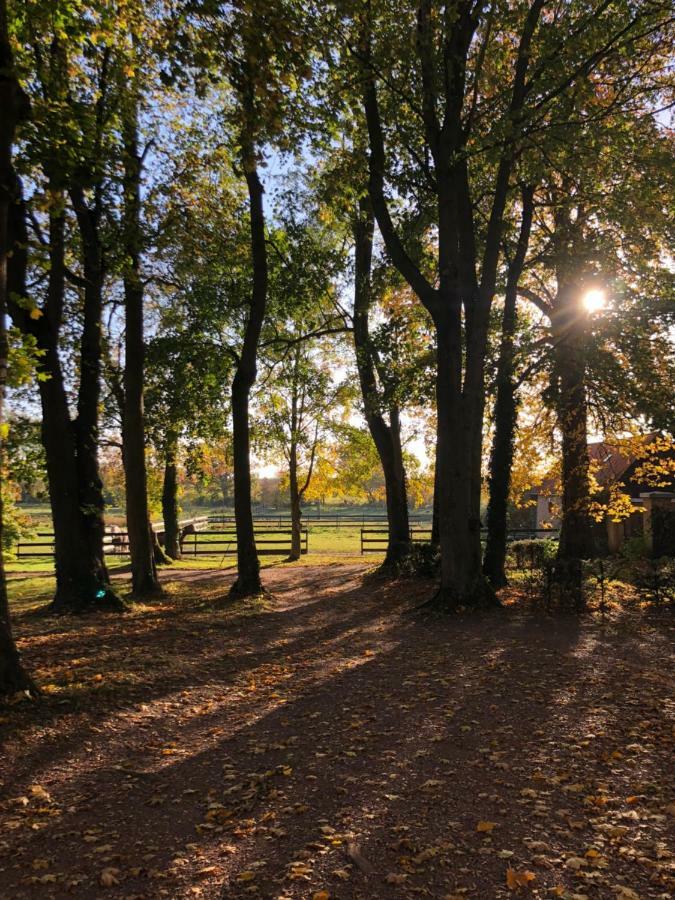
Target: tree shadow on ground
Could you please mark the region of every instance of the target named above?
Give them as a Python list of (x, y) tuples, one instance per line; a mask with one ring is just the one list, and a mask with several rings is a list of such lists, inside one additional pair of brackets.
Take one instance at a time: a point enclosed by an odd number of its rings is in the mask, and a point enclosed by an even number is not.
[[(635, 775), (632, 757), (612, 758), (616, 742), (637, 740), (624, 730), (623, 710), (648, 704), (650, 728), (665, 732), (667, 684), (656, 676), (673, 651), (666, 636), (600, 628), (572, 617), (521, 616), (516, 612), (424, 620), (396, 615), (415, 599), (403, 600), (401, 584), (390, 583), (368, 596), (358, 581), (320, 594), (315, 577), (305, 574), (300, 597), (285, 582), (276, 593), (290, 604), (248, 619), (236, 618), (206, 641), (206, 629), (193, 635), (206, 666), (190, 660), (182, 678), (147, 674), (141, 702), (103, 705), (85, 739), (73, 728), (61, 758), (42, 761), (40, 784), (51, 800), (31, 794), (29, 781), (38, 764), (36, 757), (9, 793), (27, 792), (28, 805), (9, 810), (21, 823), (2, 837), (10, 863), (0, 863), (12, 896), (61, 896), (65, 885), (73, 896), (93, 897), (102, 868), (117, 869), (110, 896), (189, 896), (196, 885), (204, 897), (263, 897), (306, 897), (324, 888), (335, 898), (405, 896), (408, 887), (437, 898), (462, 889), (475, 898), (496, 896), (504, 887), (505, 865), (530, 866), (523, 839), (545, 840), (555, 854), (575, 853), (598, 837), (585, 798), (613, 773), (625, 789), (618, 815)], [(663, 778), (667, 770), (666, 747), (655, 743), (639, 756), (640, 777)], [(564, 883), (576, 888), (575, 874), (548, 864), (537, 872), (537, 887)], [(46, 859), (57, 884), (25, 883), (35, 859)], [(175, 614), (146, 635), (146, 650), (180, 624)], [(616, 851), (612, 877), (635, 879), (634, 864)], [(169, 652), (181, 651), (198, 614), (187, 625)], [(652, 824), (649, 839), (662, 836), (660, 823)], [(353, 860), (361, 858), (373, 869), (366, 874)], [(477, 833), (480, 821), (492, 827)]]

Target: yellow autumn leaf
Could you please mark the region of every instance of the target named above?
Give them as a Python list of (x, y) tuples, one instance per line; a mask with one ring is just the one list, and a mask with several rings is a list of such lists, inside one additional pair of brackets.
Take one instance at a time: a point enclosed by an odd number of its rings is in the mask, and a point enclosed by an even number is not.
[(330, 896), (327, 890), (320, 890), (322, 891), (314, 892), (312, 900), (329, 900)]
[(29, 317), (33, 320), (37, 320), (41, 318), (43, 314), (39, 308), (35, 307), (30, 309), (29, 313)]
[(248, 870), (239, 873), (236, 877), (237, 882), (248, 882), (254, 880), (256, 876), (255, 872)]
[(479, 821), (476, 827), (476, 832), (482, 832), (491, 833), (495, 827), (496, 827), (497, 823), (489, 821)]
[(508, 889), (513, 891), (517, 890), (521, 887), (528, 887), (532, 881), (534, 881), (536, 877), (534, 873), (528, 870), (517, 870), (510, 867), (506, 871), (506, 882)]
[(52, 800), (48, 791), (45, 790), (45, 788), (38, 784), (31, 786), (29, 790), (31, 794), (39, 799), (46, 801)]

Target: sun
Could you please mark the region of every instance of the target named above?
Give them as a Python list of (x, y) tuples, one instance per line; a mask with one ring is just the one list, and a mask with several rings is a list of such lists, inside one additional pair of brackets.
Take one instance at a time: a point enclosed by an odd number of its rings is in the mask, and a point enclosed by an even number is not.
[(592, 314), (604, 308), (606, 304), (606, 293), (601, 289), (597, 288), (593, 288), (586, 291), (582, 298), (583, 305), (587, 312)]

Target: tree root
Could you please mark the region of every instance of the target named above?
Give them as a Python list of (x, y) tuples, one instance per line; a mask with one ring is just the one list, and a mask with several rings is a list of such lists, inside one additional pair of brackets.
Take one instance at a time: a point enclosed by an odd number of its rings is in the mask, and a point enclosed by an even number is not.
[(434, 594), (415, 608), (415, 612), (447, 614), (502, 609), (502, 604), (496, 593), (485, 579), (481, 579), (469, 594), (459, 595), (451, 589), (440, 586)]
[(4, 701), (12, 702), (19, 695), (33, 699), (38, 699), (41, 695), (41, 691), (23, 667), (19, 655), (12, 653), (0, 670), (0, 705)]
[(129, 604), (109, 585), (104, 585), (92, 592), (92, 596), (79, 594), (68, 598), (55, 598), (45, 611), (46, 615), (80, 615), (97, 612), (112, 612), (121, 613), (129, 611)]
[(221, 606), (228, 606), (241, 600), (250, 601), (268, 601), (273, 599), (273, 595), (265, 588), (259, 580), (255, 583), (241, 583), (238, 578), (233, 584), (226, 596), (222, 598), (218, 605)]

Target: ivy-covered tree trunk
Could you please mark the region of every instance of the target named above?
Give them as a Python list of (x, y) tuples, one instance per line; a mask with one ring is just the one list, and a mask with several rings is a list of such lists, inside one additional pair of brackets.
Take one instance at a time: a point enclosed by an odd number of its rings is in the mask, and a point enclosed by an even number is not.
[(385, 482), (388, 534), (387, 550), (384, 562), (385, 566), (395, 566), (409, 554), (411, 546), (406, 481), (401, 440), (399, 411), (395, 404), (390, 404), (388, 423), (385, 418), (378, 390), (376, 369), (369, 331), (369, 315), (372, 298), (371, 272), (374, 220), (370, 205), (362, 200), (358, 216), (353, 225), (355, 248), (354, 320), (353, 333), (359, 379), (363, 401), (364, 415), (382, 466)]
[(164, 528), (164, 550), (169, 559), (178, 560), (181, 556), (181, 551), (178, 518), (178, 508), (177, 455), (177, 439), (175, 435), (168, 435), (166, 445), (162, 495), (162, 509)]
[(4, 481), (4, 433), (5, 395), (8, 371), (8, 344), (6, 324), (9, 285), (8, 276), (8, 254), (10, 247), (9, 209), (17, 200), (17, 180), (12, 161), (12, 147), (17, 124), (28, 114), (28, 104), (14, 73), (12, 56), (7, 27), (7, 13), (5, 0), (0, 0), (0, 110), (2, 114), (0, 121), (0, 696), (10, 696), (20, 691), (36, 692), (35, 687), (24, 669), (12, 635), (6, 580), (3, 549), (4, 527), (3, 489)]
[(125, 477), (126, 514), (130, 548), (133, 595), (140, 597), (152, 595), (161, 590), (157, 575), (148, 508), (143, 383), (145, 349), (144, 344), (144, 295), (140, 269), (140, 259), (142, 243), (140, 216), (141, 199), (140, 194), (141, 161), (138, 149), (137, 120), (137, 105), (132, 100), (133, 108), (127, 111), (124, 128), (125, 160), (124, 183), (124, 240), (127, 258), (124, 270), (125, 319), (124, 405), (123, 412), (123, 456)]
[(515, 353), (514, 342), (517, 320), (517, 290), (526, 257), (532, 223), (534, 188), (528, 185), (521, 193), (522, 204), (521, 225), (515, 253), (508, 268), (502, 319), (502, 335), (497, 367), (496, 386), (496, 396), (494, 408), (494, 433), (490, 459), (489, 496), (487, 515), (487, 539), (483, 562), (483, 572), (495, 588), (503, 587), (507, 582), (505, 569), (507, 546), (507, 513), (513, 461), (515, 432), (517, 416), (517, 389), (515, 381)]

